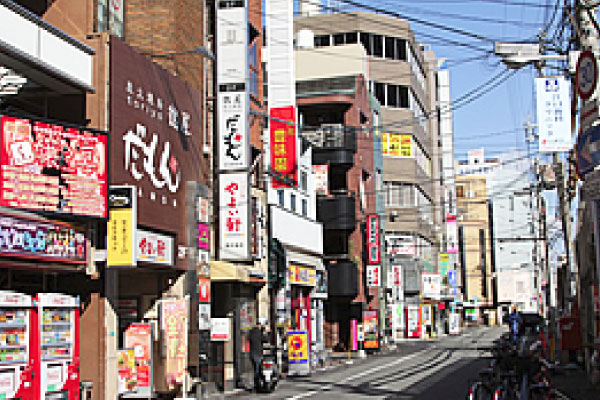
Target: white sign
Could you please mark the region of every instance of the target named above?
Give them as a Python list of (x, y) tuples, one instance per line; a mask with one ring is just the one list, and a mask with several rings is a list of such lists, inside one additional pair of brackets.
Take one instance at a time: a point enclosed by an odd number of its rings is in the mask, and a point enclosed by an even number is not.
[(173, 266), (174, 259), (173, 255), (174, 243), (174, 238), (170, 236), (160, 234), (140, 229), (136, 230), (137, 261), (147, 262), (164, 265)]
[(427, 273), (422, 273), (422, 293), (423, 297), (435, 299), (439, 299), (441, 291), (441, 278), (439, 274)]
[(283, 107), (296, 104), (295, 66), (294, 59), (294, 19), (293, 15), (294, 11), (294, 2), (290, 0), (265, 0), (266, 35), (268, 52), (268, 70), (267, 68), (268, 79), (269, 107)]
[(562, 77), (548, 77), (544, 78), (536, 78), (538, 131), (539, 137), (539, 148), (540, 152), (549, 152), (568, 151), (572, 148), (571, 127), (570, 98), (570, 94), (569, 83)]
[(247, 13), (246, 2), (242, 1), (220, 1), (216, 3), (218, 5), (217, 14), (217, 53), (219, 56), (217, 60), (217, 81), (219, 85), (228, 84), (236, 84), (246, 82), (248, 43)]
[(386, 235), (386, 249), (388, 255), (405, 255), (412, 256), (416, 255), (415, 248), (415, 237), (408, 235)]
[(357, 341), (362, 342), (364, 342), (364, 327), (362, 323), (358, 323), (360, 324), (357, 324)]
[(424, 305), (421, 307), (422, 315), (422, 324), (426, 326), (431, 326), (432, 324), (432, 306), (430, 305)]
[(211, 341), (230, 341), (230, 318), (211, 318), (211, 324), (210, 328), (211, 332)]
[(451, 313), (449, 316), (449, 334), (456, 335), (460, 334), (460, 315), (457, 313)]
[(401, 265), (391, 265), (393, 283), (392, 290), (392, 295), (393, 301), (399, 302), (404, 300), (404, 292), (403, 273)]
[(381, 267), (378, 265), (367, 265), (366, 269), (367, 277), (367, 286), (370, 287), (380, 287), (381, 285)]
[(211, 330), (211, 304), (207, 303), (199, 303), (198, 307), (198, 330)]
[(249, 141), (247, 129), (247, 94), (244, 92), (223, 92), (218, 94), (219, 112), (218, 144), (219, 150), (219, 169), (222, 171), (227, 171), (243, 169), (247, 169), (249, 165)]
[(0, 373), (0, 394), (5, 396), (1, 398), (10, 398), (14, 395), (15, 383), (15, 370), (13, 369), (8, 370), (8, 371)]
[(219, 210), (220, 230), (219, 228), (220, 239), (219, 258), (222, 260), (249, 260), (249, 221), (248, 214), (249, 202), (248, 173), (240, 173), (220, 174), (219, 179)]
[(404, 328), (405, 324), (404, 309), (403, 305), (398, 303), (394, 303), (390, 305), (392, 313), (392, 339), (395, 341), (401, 341), (404, 337)]

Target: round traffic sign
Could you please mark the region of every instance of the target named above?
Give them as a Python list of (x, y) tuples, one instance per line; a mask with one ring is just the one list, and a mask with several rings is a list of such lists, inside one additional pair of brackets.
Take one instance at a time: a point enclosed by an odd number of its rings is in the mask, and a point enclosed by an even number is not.
[(581, 53), (578, 59), (576, 69), (576, 84), (579, 95), (583, 100), (587, 100), (594, 92), (598, 76), (598, 66), (594, 54), (590, 51), (586, 50)]

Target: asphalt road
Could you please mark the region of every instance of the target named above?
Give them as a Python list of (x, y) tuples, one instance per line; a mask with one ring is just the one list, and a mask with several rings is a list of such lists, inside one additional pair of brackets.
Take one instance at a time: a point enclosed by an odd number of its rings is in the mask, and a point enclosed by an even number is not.
[(281, 382), (274, 393), (268, 394), (249, 393), (234, 397), (242, 399), (254, 399), (258, 398), (298, 400), (303, 399), (311, 400), (324, 399), (328, 400), (341, 399), (368, 399), (405, 400), (411, 399), (428, 400), (442, 400), (465, 399), (468, 388), (469, 379), (477, 376), (480, 369), (484, 368), (489, 361), (486, 356), (490, 354), (477, 349), (488, 347), (506, 328), (484, 328), (473, 328), (460, 336), (446, 337), (434, 341), (402, 342), (398, 351), (382, 355), (376, 355), (349, 365), (334, 367), (328, 370), (314, 372), (312, 376), (289, 378)]

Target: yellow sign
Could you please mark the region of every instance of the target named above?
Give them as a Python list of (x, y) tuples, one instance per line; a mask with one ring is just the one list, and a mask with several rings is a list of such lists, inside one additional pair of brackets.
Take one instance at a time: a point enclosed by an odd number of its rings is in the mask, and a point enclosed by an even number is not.
[(308, 364), (308, 336), (307, 332), (303, 331), (298, 331), (294, 332), (288, 332), (287, 336), (288, 342), (288, 360), (289, 364)]
[(449, 255), (445, 253), (441, 253), (440, 256), (440, 262), (449, 262)]
[(308, 267), (292, 264), (290, 264), (289, 269), (289, 275), (290, 283), (292, 284), (310, 286), (316, 286), (316, 271), (314, 268)]
[(109, 219), (107, 225), (107, 264), (110, 266), (135, 266), (136, 264), (133, 238), (135, 230), (133, 220), (133, 209), (114, 209), (109, 212)]
[(382, 152), (383, 156), (401, 158), (413, 158), (413, 148), (412, 137), (411, 135), (395, 133), (385, 133), (385, 131), (382, 135)]

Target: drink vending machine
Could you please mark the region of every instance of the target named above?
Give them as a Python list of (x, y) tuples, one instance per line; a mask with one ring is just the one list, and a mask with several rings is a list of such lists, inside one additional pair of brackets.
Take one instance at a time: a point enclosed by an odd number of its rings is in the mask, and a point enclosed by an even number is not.
[(33, 368), (33, 362), (30, 349), (30, 338), (31, 330), (30, 321), (32, 310), (32, 298), (24, 294), (8, 291), (0, 291), (0, 399), (36, 399), (33, 382), (34, 377)]
[(31, 326), (32, 333), (31, 350), (34, 366), (35, 379), (34, 383), (36, 396), (31, 399), (48, 400), (79, 400), (79, 368), (80, 364), (79, 355), (79, 298), (62, 294), (48, 293), (41, 293), (35, 298)]
[(409, 338), (420, 338), (421, 336), (422, 323), (421, 322), (421, 313), (418, 305), (410, 305), (406, 307), (406, 336)]

